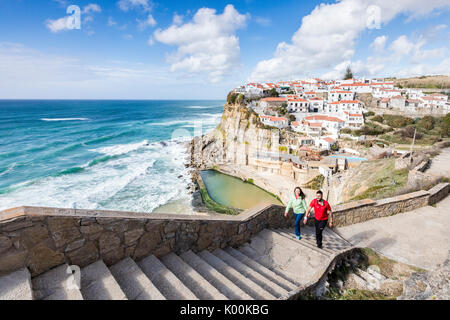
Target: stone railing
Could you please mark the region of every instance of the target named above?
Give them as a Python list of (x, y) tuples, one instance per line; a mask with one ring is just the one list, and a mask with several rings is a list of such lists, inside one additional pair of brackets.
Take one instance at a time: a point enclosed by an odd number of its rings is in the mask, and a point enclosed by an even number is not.
[(450, 188), (450, 183), (442, 183), (427, 191), (423, 190), (393, 197), (374, 201), (375, 200), (367, 199), (352, 202), (341, 205), (337, 205), (334, 210), (334, 222), (335, 226), (345, 226), (366, 221), (376, 218), (389, 216), (404, 212), (406, 212), (429, 205), (433, 205), (448, 195)]
[[(266, 228), (277, 228), (293, 226), (293, 217), (284, 218), (284, 207), (270, 204), (262, 204), (235, 216), (207, 216), (156, 214), (94, 210), (65, 209), (38, 207), (19, 207), (0, 212), (0, 275), (25, 267), (35, 276), (64, 263), (83, 267), (102, 258), (108, 266), (115, 263), (126, 257), (138, 260), (151, 254), (160, 257), (172, 252), (179, 253), (189, 250), (196, 252), (230, 246), (237, 247), (247, 242), (260, 231)], [(368, 199), (334, 207), (335, 226), (343, 226), (408, 211), (435, 203), (448, 195), (450, 188), (449, 183), (443, 183), (428, 191), (421, 191), (386, 199), (375, 201)]]
[(128, 257), (138, 260), (151, 254), (160, 257), (172, 252), (180, 253), (189, 250), (197, 252), (205, 249), (212, 250), (229, 246), (237, 247), (245, 243), (254, 235), (265, 228), (277, 228), (289, 226), (293, 223), (292, 219), (285, 219), (283, 215), (284, 207), (267, 204), (262, 204), (235, 216), (205, 216), (153, 214), (91, 210), (65, 209), (34, 207), (20, 207), (0, 212), (0, 275), (25, 267), (35, 276), (63, 263), (83, 267), (99, 259), (110, 265)]

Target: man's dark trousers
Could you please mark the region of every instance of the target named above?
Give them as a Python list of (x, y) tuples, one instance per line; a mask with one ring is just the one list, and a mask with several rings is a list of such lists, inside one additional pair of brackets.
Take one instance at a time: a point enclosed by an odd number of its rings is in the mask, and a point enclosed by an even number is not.
[(328, 220), (319, 220), (315, 219), (315, 226), (316, 238), (316, 242), (318, 247), (322, 247), (322, 234), (327, 224)]

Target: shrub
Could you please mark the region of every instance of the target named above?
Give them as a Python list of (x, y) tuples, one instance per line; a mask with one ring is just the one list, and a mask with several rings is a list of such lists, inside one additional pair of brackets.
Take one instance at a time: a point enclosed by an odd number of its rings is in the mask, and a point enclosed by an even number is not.
[(375, 121), (381, 123), (383, 123), (384, 119), (381, 115), (378, 115), (374, 117), (370, 120)]
[(414, 123), (414, 121), (412, 118), (406, 117), (399, 115), (384, 115), (384, 119), (385, 119), (387, 124), (392, 127), (397, 128), (402, 128), (406, 127), (406, 126)]
[[(400, 131), (401, 136), (404, 138), (413, 138), (414, 136), (415, 131), (415, 127), (411, 126), (408, 126), (408, 127)], [(416, 139), (421, 140), (423, 136), (423, 134), (419, 132), (416, 132)]]
[(348, 128), (344, 128), (339, 131), (342, 133), (347, 134), (351, 134), (352, 132), (352, 130)]
[(417, 124), (419, 128), (422, 128), (428, 131), (433, 129), (435, 124), (435, 118), (431, 116), (426, 116), (419, 120)]
[(370, 117), (375, 115), (376, 114), (372, 111), (370, 111), (364, 114), (366, 117)]

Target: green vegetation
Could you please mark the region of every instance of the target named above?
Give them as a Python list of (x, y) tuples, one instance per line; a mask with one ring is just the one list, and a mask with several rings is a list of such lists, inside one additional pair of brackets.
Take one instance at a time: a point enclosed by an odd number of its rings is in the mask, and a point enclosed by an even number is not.
[(289, 149), (285, 146), (279, 146), (278, 149), (280, 152), (287, 152), (288, 150)]
[(323, 185), (325, 178), (322, 174), (320, 174), (310, 181), (306, 186), (306, 188), (316, 190), (320, 190), (323, 186)]
[[(207, 208), (215, 212), (231, 215), (238, 215), (241, 211), (241, 210), (233, 208), (228, 207), (220, 204), (216, 202), (210, 197), (204, 184), (200, 176), (197, 179), (197, 184), (199, 188), (202, 198), (203, 202)], [(213, 170), (219, 171), (218, 170), (216, 166), (212, 168), (214, 169)]]
[(277, 89), (273, 88), (269, 91), (269, 97), (278, 97), (279, 95), (279, 93), (275, 90)]
[(369, 198), (374, 200), (392, 196), (398, 189), (403, 187), (406, 185), (408, 178), (408, 169), (395, 170), (395, 163), (394, 159), (390, 159), (386, 161), (380, 160), (376, 162), (377, 171), (372, 171), (368, 177), (366, 177), (365, 182), (367, 189), (349, 200), (352, 201), (360, 200)]
[(244, 104), (244, 98), (245, 98), (243, 94), (237, 94), (232, 91), (228, 94), (227, 99), (227, 103), (231, 105), (237, 104), (242, 105)]
[(366, 117), (370, 117), (375, 115), (376, 114), (372, 111), (369, 111), (369, 112), (362, 114)]
[(432, 145), (440, 141), (444, 138), (450, 137), (450, 113), (443, 117), (425, 116), (421, 118), (412, 119), (412, 118), (399, 115), (388, 115), (386, 114), (373, 116), (369, 122), (368, 120), (362, 129), (350, 131), (348, 128), (341, 131), (344, 133), (348, 133), (356, 136), (365, 135), (377, 136), (386, 143), (407, 144), (411, 144), (416, 130), (415, 143), (419, 145)]
[(353, 77), (353, 74), (351, 69), (350, 66), (347, 66), (345, 74), (343, 79), (345, 80), (350, 79), (354, 78)]
[[(362, 248), (355, 251), (357, 255), (357, 262), (349, 264), (342, 263), (329, 275), (328, 280), (330, 284), (329, 291), (324, 297), (327, 300), (394, 300), (403, 293), (402, 283), (402, 279), (408, 278), (414, 272), (425, 272), (425, 270), (418, 268), (392, 260), (381, 255), (369, 248)], [(394, 280), (398, 280), (397, 285), (394, 290), (389, 292), (378, 290), (360, 290), (353, 288), (346, 287), (340, 290), (337, 285), (338, 280), (345, 283), (350, 273), (354, 273), (357, 269), (367, 270), (368, 266), (377, 266), (381, 274), (390, 279)]]

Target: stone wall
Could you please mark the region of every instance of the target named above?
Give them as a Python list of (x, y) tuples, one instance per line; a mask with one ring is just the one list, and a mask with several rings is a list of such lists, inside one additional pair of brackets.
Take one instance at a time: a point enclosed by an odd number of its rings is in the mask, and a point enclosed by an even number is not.
[(428, 191), (430, 195), (429, 198), (429, 205), (433, 205), (440, 201), (446, 197), (450, 191), (450, 184), (448, 183), (440, 183)]
[[(262, 229), (289, 227), (293, 225), (292, 215), (284, 219), (284, 207), (267, 204), (262, 204), (235, 216), (204, 216), (157, 214), (95, 210), (64, 209), (37, 207), (19, 207), (0, 212), (0, 276), (27, 266), (34, 277), (56, 266), (66, 263), (83, 267), (102, 258), (107, 265), (111, 265), (126, 257), (130, 257), (137, 260), (152, 254), (161, 257), (171, 252), (179, 254), (188, 250), (196, 252), (230, 246), (237, 247), (248, 241)], [(428, 191), (420, 191), (391, 198), (375, 201), (367, 199), (333, 207), (335, 226), (339, 227), (408, 211), (435, 203), (448, 195), (450, 188), (449, 183), (443, 183)]]
[(28, 267), (33, 277), (57, 266), (66, 263), (83, 267), (99, 259), (103, 260), (107, 265), (111, 265), (126, 257), (138, 260), (151, 254), (160, 257), (172, 252), (180, 253), (189, 250), (197, 252), (230, 246), (237, 247), (248, 241), (252, 236), (265, 228), (273, 228), (286, 227), (292, 224), (292, 219), (285, 219), (283, 215), (284, 208), (280, 206), (261, 205), (243, 213), (237, 217), (227, 216), (214, 217), (149, 214), (140, 214), (128, 212), (101, 211), (29, 207), (23, 207), (0, 212), (0, 276), (23, 267)]

